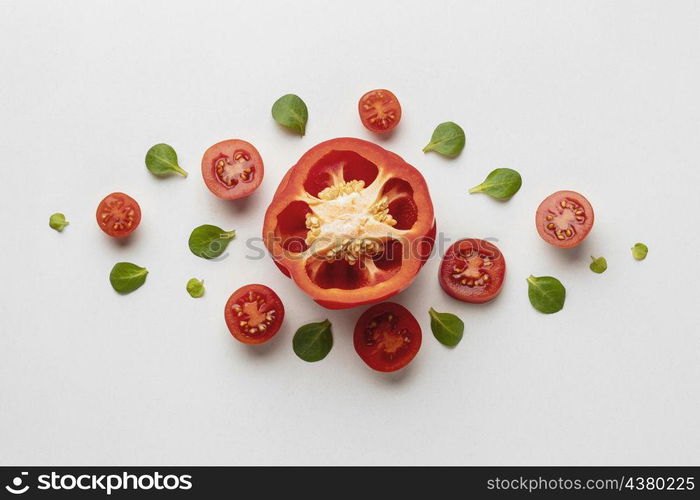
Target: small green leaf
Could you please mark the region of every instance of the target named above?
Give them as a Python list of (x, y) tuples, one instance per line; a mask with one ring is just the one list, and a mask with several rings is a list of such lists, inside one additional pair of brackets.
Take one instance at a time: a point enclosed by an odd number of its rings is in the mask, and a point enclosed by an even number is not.
[(322, 322), (306, 324), (298, 329), (293, 338), (293, 349), (297, 356), (303, 360), (309, 362), (315, 362), (324, 359), (330, 351), (333, 344), (333, 340), (330, 321), (327, 319)]
[(198, 298), (203, 296), (205, 291), (204, 282), (196, 278), (192, 278), (187, 282), (186, 289), (190, 296), (194, 298)]
[(201, 225), (193, 230), (189, 238), (189, 247), (192, 253), (204, 259), (212, 259), (218, 257), (224, 252), (231, 240), (235, 238), (235, 231), (225, 231), (219, 227), (212, 225)]
[(607, 260), (603, 257), (598, 257), (598, 258), (591, 256), (592, 261), (589, 267), (593, 272), (600, 274), (607, 270)]
[(278, 99), (272, 106), (272, 116), (277, 123), (298, 133), (303, 136), (305, 133), (305, 129), (308, 119), (308, 110), (306, 105), (301, 98), (293, 94), (286, 94)]
[(444, 122), (437, 126), (432, 135), (430, 142), (423, 148), (423, 152), (434, 151), (448, 157), (456, 157), (463, 149), (466, 142), (465, 134), (462, 128), (454, 122)]
[(565, 300), (566, 292), (565, 288), (560, 281), (553, 277), (546, 276), (542, 277), (535, 277), (531, 275), (527, 280), (528, 284), (528, 296), (531, 303), (534, 308), (543, 313), (549, 314), (557, 312), (563, 308)]
[(189, 174), (179, 166), (176, 152), (172, 147), (167, 144), (160, 143), (153, 146), (148, 150), (145, 159), (145, 163), (149, 171), (155, 175), (161, 176), (176, 173), (185, 177)]
[(429, 312), (431, 323), (431, 329), (436, 339), (444, 345), (452, 347), (457, 345), (463, 337), (464, 325), (463, 321), (455, 315), (450, 313), (439, 313), (430, 307)]
[(115, 291), (124, 294), (132, 292), (143, 285), (148, 274), (148, 270), (132, 263), (125, 262), (121, 262), (114, 265), (110, 274), (110, 282)]
[(501, 200), (506, 200), (511, 198), (520, 188), (522, 184), (522, 179), (520, 175), (517, 171), (507, 168), (499, 168), (492, 171), (481, 184), (470, 189), (468, 193), (484, 193), (494, 198)]
[(60, 213), (55, 213), (50, 216), (49, 225), (51, 228), (59, 232), (61, 232), (69, 223), (65, 218), (64, 214)]
[(646, 257), (648, 252), (648, 248), (645, 244), (641, 243), (636, 243), (631, 249), (633, 257), (637, 260), (644, 260)]

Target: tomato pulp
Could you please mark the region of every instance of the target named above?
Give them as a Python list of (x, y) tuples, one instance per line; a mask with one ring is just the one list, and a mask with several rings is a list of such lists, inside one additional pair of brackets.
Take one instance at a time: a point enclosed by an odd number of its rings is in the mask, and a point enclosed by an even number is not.
[(482, 303), (492, 300), (500, 293), (505, 276), (506, 265), (504, 257), (498, 248), (488, 241), (477, 239), (462, 239), (450, 246), (444, 256), (439, 271), (439, 281), (444, 291), (453, 297), (464, 302), (475, 303)]
[(413, 315), (404, 307), (396, 303), (386, 302), (371, 307), (362, 314), (356, 324), (354, 331), (354, 348), (363, 361), (374, 370), (385, 372), (391, 372), (403, 368), (412, 360), (420, 349), (422, 338), (421, 328)]
[(564, 190), (555, 193), (547, 197), (538, 207), (535, 220), (538, 233), (544, 241), (552, 245), (563, 248), (571, 248), (581, 243), (587, 236), (591, 230), (594, 222), (594, 214), (592, 206), (586, 198), (577, 192)]
[(202, 159), (202, 175), (206, 185), (213, 194), (222, 199), (233, 200), (245, 197), (253, 193), (261, 184), (264, 174), (264, 168), (261, 156), (253, 145), (245, 141), (237, 139), (232, 139), (217, 143), (206, 150)]
[(400, 104), (395, 95), (390, 91), (383, 89), (377, 89), (365, 93), (359, 100), (358, 107), (360, 118), (364, 126), (369, 130), (376, 133), (382, 133), (391, 131), (397, 126), (401, 118), (402, 112)]
[(280, 269), (306, 293), (323, 306), (334, 309), (346, 308), (381, 301), (408, 287), (432, 250), (436, 228), (432, 203), (426, 182), (421, 174), (397, 155), (367, 141), (349, 138), (339, 138), (324, 142), (310, 149), (284, 177), (265, 215), (263, 234), (265, 244)]
[(138, 226), (141, 220), (141, 210), (139, 205), (132, 197), (120, 192), (116, 192), (106, 196), (99, 204), (96, 213), (96, 217), (98, 225), (105, 233), (112, 237), (119, 238), (127, 236), (133, 232)]
[(250, 284), (240, 288), (233, 293), (228, 300), (225, 307), (225, 321), (232, 335), (238, 340), (247, 344), (261, 344), (271, 339), (279, 330), (284, 318), (284, 307), (280, 298), (275, 292), (266, 286), (258, 284)]

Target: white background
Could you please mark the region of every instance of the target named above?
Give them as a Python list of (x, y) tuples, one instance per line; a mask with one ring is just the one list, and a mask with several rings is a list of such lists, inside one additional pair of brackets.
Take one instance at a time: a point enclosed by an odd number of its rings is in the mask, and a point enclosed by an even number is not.
[[(1, 1), (0, 8), (0, 190), (2, 273), (0, 288), (0, 464), (700, 464), (700, 334), (698, 326), (700, 140), (700, 5), (696, 2), (377, 2), (75, 2)], [(361, 127), (355, 104), (362, 93), (382, 86), (396, 92), (405, 113), (395, 135), (379, 142), (419, 168), (429, 182), (440, 230), (446, 238), (494, 237), (508, 260), (508, 277), (497, 301), (479, 306), (456, 302), (442, 292), (436, 278), (438, 259), (431, 259), (411, 288), (395, 299), (414, 312), (423, 327), (424, 347), (409, 368), (391, 375), (374, 373), (354, 354), (351, 330), (361, 310), (326, 311), (306, 297), (268, 259), (247, 260), (246, 239), (259, 237), (264, 212), (282, 175), (308, 148), (329, 137), (348, 136), (377, 140)], [(212, 196), (202, 182), (198, 165), (205, 148), (233, 136), (254, 142), (265, 160), (266, 176), (261, 188), (246, 201), (227, 203)], [(272, 342), (258, 348), (231, 339), (223, 320), (223, 306), (231, 291), (249, 282), (263, 282), (278, 291), (288, 309), (284, 326)], [(570, 252), (549, 247), (536, 234), (532, 216), (541, 199), (560, 188), (585, 193), (596, 210), (596, 225), (584, 244)], [(100, 198), (113, 191), (125, 191), (140, 201), (144, 219), (134, 238), (124, 246), (102, 235), (93, 217)], [(293, 354), (290, 338), (300, 324), (330, 318), (336, 345), (324, 361), (308, 365)], [(191, 255), (186, 242), (192, 227), (208, 222), (239, 232), (223, 262), (208, 262)], [(529, 274), (558, 276), (568, 289), (564, 311), (547, 317), (529, 306), (525, 279)], [(269, 116), (273, 100), (289, 91), (302, 96), (311, 111), (306, 137), (300, 138), (279, 128)], [(497, 166), (518, 169), (525, 180), (521, 191), (507, 204), (466, 192)], [(435, 125), (450, 119), (463, 125), (468, 137), (467, 149), (454, 161), (421, 152)], [(189, 178), (155, 179), (144, 167), (145, 150), (158, 141), (174, 145)], [(443, 347), (430, 334), (428, 307), (459, 314), (466, 324), (465, 338), (455, 350)], [(151, 270), (146, 285), (129, 296), (118, 296), (108, 284), (108, 273), (115, 261), (130, 260)], [(183, 288), (193, 275), (205, 279), (206, 297), (194, 301)], [(61, 235), (48, 228), (49, 214), (61, 210), (72, 223)], [(588, 270), (589, 254), (606, 256), (610, 269), (601, 276)], [(629, 249), (638, 240), (650, 245), (647, 261), (634, 262)]]

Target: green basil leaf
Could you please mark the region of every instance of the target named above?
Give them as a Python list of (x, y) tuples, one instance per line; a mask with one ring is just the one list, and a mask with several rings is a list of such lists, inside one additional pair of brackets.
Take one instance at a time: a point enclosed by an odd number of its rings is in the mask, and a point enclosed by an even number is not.
[(592, 261), (589, 267), (593, 272), (600, 274), (607, 270), (607, 260), (603, 257), (598, 257), (598, 258), (591, 256)]
[(179, 166), (176, 152), (170, 145), (161, 143), (153, 146), (148, 150), (145, 159), (145, 163), (149, 171), (155, 175), (161, 176), (176, 173), (185, 177), (189, 174)]
[(631, 249), (633, 257), (637, 260), (643, 260), (646, 258), (648, 251), (648, 246), (642, 243), (636, 243)]
[(121, 262), (114, 265), (110, 274), (110, 282), (115, 291), (124, 294), (132, 292), (143, 285), (148, 274), (148, 270), (132, 263), (125, 262)]
[(201, 225), (193, 230), (189, 238), (188, 244), (191, 252), (195, 255), (205, 259), (212, 259), (218, 257), (224, 252), (231, 240), (235, 238), (235, 231), (225, 231), (219, 227), (212, 225)]
[(330, 321), (327, 319), (322, 322), (306, 324), (299, 328), (294, 335), (293, 340), (293, 349), (297, 356), (303, 360), (309, 362), (315, 362), (324, 359), (330, 351), (333, 344), (333, 340)]
[(191, 278), (186, 285), (186, 289), (190, 296), (194, 298), (198, 298), (203, 296), (205, 291), (204, 282), (196, 278)]
[(560, 311), (564, 306), (566, 291), (564, 287), (560, 281), (553, 277), (546, 276), (542, 277), (535, 277), (531, 275), (527, 280), (528, 284), (528, 296), (531, 303), (534, 308), (543, 313), (550, 314)]
[(293, 94), (286, 94), (278, 99), (272, 106), (272, 116), (277, 123), (298, 133), (303, 136), (305, 133), (305, 129), (308, 119), (308, 110), (306, 105), (301, 98)]
[(520, 175), (517, 171), (507, 168), (498, 168), (489, 173), (485, 180), (479, 185), (469, 189), (469, 193), (484, 193), (494, 198), (501, 200), (506, 200), (511, 198), (520, 188), (522, 184), (522, 179)]
[(448, 157), (456, 157), (463, 149), (466, 142), (465, 134), (462, 128), (454, 122), (444, 122), (437, 126), (433, 133), (429, 143), (423, 148), (423, 152), (434, 151)]
[(443, 344), (451, 347), (455, 346), (462, 340), (464, 328), (464, 324), (462, 320), (454, 314), (448, 313), (441, 313), (436, 311), (430, 307), (429, 312), (431, 323), (431, 329), (436, 339)]
[(51, 228), (59, 232), (61, 232), (69, 223), (65, 218), (64, 214), (60, 213), (55, 213), (50, 216), (49, 224), (50, 228)]

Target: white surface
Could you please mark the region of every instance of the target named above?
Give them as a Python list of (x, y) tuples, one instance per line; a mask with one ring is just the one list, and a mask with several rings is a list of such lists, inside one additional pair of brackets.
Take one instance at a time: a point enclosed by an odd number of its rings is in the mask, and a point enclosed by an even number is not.
[[(697, 2), (447, 2), (440, 4), (364, 1), (345, 8), (341, 2), (0, 2), (0, 142), (3, 281), (0, 287), (0, 464), (700, 464), (700, 334), (698, 327), (698, 228), (700, 172), (700, 8)], [(503, 294), (492, 305), (472, 306), (449, 299), (436, 283), (437, 258), (430, 261), (411, 288), (396, 299), (413, 311), (423, 326), (424, 347), (408, 370), (388, 376), (369, 371), (352, 350), (351, 329), (361, 310), (325, 311), (300, 292), (268, 259), (246, 261), (246, 238), (259, 236), (264, 211), (283, 173), (312, 145), (338, 135), (374, 139), (360, 124), (355, 103), (364, 90), (386, 86), (399, 96), (405, 113), (395, 136), (379, 142), (419, 168), (429, 181), (441, 233), (448, 237), (496, 237), (509, 263)], [(210, 144), (231, 137), (245, 138), (258, 146), (266, 165), (266, 179), (256, 195), (240, 203), (221, 202), (207, 191), (198, 172), (201, 155)], [(233, 341), (222, 320), (223, 303), (234, 289), (248, 282), (264, 282), (278, 291), (288, 308), (284, 328), (270, 344), (253, 349)], [(549, 248), (536, 234), (532, 216), (541, 199), (561, 187), (587, 194), (596, 211), (596, 225), (587, 242), (573, 252)], [(96, 228), (93, 211), (103, 195), (121, 189), (138, 199), (145, 214), (136, 239), (121, 247)], [(291, 351), (291, 336), (300, 324), (330, 318), (336, 345), (324, 362), (302, 363)], [(239, 236), (222, 263), (195, 258), (186, 247), (190, 230), (203, 222), (236, 229)], [(559, 276), (568, 289), (566, 309), (550, 317), (537, 313), (528, 303), (525, 278), (530, 274)], [(269, 115), (273, 100), (290, 91), (301, 95), (311, 109), (307, 135), (301, 139), (278, 128)], [(524, 187), (508, 204), (466, 192), (495, 167), (512, 167), (523, 173)], [(468, 135), (467, 149), (456, 161), (421, 152), (435, 125), (450, 119), (462, 124)], [(191, 177), (159, 180), (147, 173), (142, 161), (149, 146), (162, 140), (174, 146)], [(465, 340), (452, 351), (431, 336), (427, 307), (458, 313), (466, 322)], [(127, 297), (116, 296), (106, 280), (111, 266), (124, 259), (150, 268), (147, 285)], [(193, 301), (183, 289), (193, 275), (205, 279), (207, 295)], [(62, 210), (72, 223), (61, 235), (47, 228), (48, 216)], [(588, 270), (589, 254), (607, 256), (609, 271), (599, 276)], [(638, 240), (650, 245), (647, 261), (634, 262), (628, 248)]]

